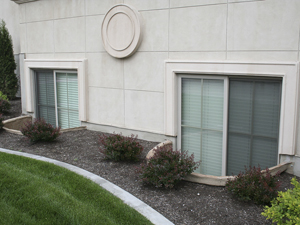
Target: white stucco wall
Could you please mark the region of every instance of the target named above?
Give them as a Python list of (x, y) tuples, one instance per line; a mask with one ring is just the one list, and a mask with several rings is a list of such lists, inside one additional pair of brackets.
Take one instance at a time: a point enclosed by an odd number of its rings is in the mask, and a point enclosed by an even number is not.
[[(26, 59), (87, 59), (88, 69), (88, 109), (87, 122), (94, 125), (108, 126), (165, 135), (164, 129), (165, 60), (222, 61), (253, 62), (299, 62), (300, 0), (294, 0), (197, 0), (59, 0), (41, 0), (18, 5), (7, 0), (5, 4), (14, 4), (19, 7), (20, 15), (20, 38), (21, 52), (26, 53)], [(144, 21), (143, 34), (143, 40), (138, 50), (133, 56), (123, 59), (116, 59), (107, 54), (102, 45), (101, 34), (101, 25), (106, 12), (117, 3), (124, 3), (136, 8), (140, 13)], [(300, 143), (295, 152), (300, 155)]]
[(0, 20), (2, 19), (5, 21), (7, 29), (12, 37), (14, 54), (19, 54), (20, 52), (20, 40), (19, 21), (19, 9), (18, 5), (13, 2), (9, 0), (2, 0), (0, 6)]

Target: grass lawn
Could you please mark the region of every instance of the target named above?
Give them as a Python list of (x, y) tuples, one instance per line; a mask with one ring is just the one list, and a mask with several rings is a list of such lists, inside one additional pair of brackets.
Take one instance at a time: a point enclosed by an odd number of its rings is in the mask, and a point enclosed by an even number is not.
[(68, 170), (49, 163), (44, 162), (28, 158), (4, 153), (0, 153), (0, 224), (52, 224), (86, 224), (90, 225), (101, 224), (136, 224), (140, 225), (145, 224), (151, 224), (148, 220), (136, 211), (125, 204), (110, 193), (91, 181)]

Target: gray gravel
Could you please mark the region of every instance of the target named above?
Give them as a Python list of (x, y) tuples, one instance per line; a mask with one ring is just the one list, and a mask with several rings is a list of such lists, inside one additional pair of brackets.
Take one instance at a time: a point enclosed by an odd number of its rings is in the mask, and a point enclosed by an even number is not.
[[(171, 190), (159, 189), (149, 186), (144, 186), (138, 180), (134, 169), (144, 160), (146, 153), (158, 143), (141, 140), (140, 141), (144, 148), (140, 161), (136, 163), (120, 163), (104, 160), (99, 150), (98, 136), (102, 133), (88, 130), (63, 133), (54, 143), (42, 143), (30, 144), (25, 137), (9, 133), (4, 131), (0, 131), (0, 148), (3, 148), (30, 153), (43, 156), (61, 161), (77, 166), (100, 176), (117, 185), (140, 199), (163, 215), (175, 224), (252, 224), (271, 224), (271, 221), (266, 221), (264, 217), (260, 215), (264, 207), (249, 203), (244, 203), (239, 201), (226, 192), (225, 188), (192, 183), (183, 181), (175, 188)], [(284, 173), (278, 178), (282, 181), (281, 190), (285, 190), (292, 187), (289, 180), (294, 176)], [(17, 105), (20, 104), (20, 100), (12, 102), (15, 106), (9, 116), (14, 117), (19, 114)]]

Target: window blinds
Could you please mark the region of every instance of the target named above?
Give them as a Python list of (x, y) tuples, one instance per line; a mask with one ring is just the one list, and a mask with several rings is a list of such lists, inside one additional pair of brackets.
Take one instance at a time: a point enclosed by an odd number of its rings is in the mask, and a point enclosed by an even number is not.
[[(58, 125), (59, 126), (64, 129), (67, 128), (71, 128), (80, 126), (79, 116), (78, 107), (79, 109), (78, 98), (78, 84), (77, 73), (67, 72), (55, 72), (55, 77), (53, 71), (36, 71), (37, 89), (37, 103), (38, 117), (43, 118), (54, 126)], [(56, 94), (56, 104), (55, 101), (55, 92)]]
[[(195, 155), (195, 160), (201, 160), (200, 168), (195, 171), (202, 174), (221, 176), (222, 172), (222, 162), (226, 161), (223, 157), (227, 151), (227, 175), (237, 174), (249, 165), (255, 166), (260, 165), (262, 169), (277, 165), (278, 149), (278, 143), (281, 97), (281, 80), (247, 79), (229, 79), (228, 127), (224, 128), (223, 125), (224, 107), (224, 90), (224, 81), (220, 79), (212, 79), (198, 78), (192, 79), (183, 77), (181, 80), (181, 150), (186, 150)], [(223, 146), (223, 135), (224, 129), (227, 129), (227, 146)]]
[(56, 75), (57, 100), (58, 119), (58, 123), (61, 128), (69, 128), (81, 126), (80, 125), (78, 109), (78, 89), (77, 74), (75, 73), (63, 73), (57, 72)]
[(55, 107), (54, 83), (53, 72), (49, 71), (40, 71), (42, 72), (37, 72), (37, 105), (38, 117), (40, 118), (44, 118), (47, 122), (51, 124), (55, 127), (56, 126)]
[(229, 107), (229, 124), (228, 131), (227, 162), (227, 175), (238, 174), (239, 172), (244, 170), (244, 166), (259, 166), (263, 169), (277, 165), (279, 123), (280, 109), (281, 81), (275, 80), (236, 80), (232, 79), (230, 82)]
[(181, 113), (181, 149), (190, 153), (194, 153), (196, 161), (201, 160), (200, 168), (196, 172), (213, 175), (220, 176), (222, 171), (223, 127), (223, 113), (224, 91), (224, 81), (215, 79), (182, 79)]

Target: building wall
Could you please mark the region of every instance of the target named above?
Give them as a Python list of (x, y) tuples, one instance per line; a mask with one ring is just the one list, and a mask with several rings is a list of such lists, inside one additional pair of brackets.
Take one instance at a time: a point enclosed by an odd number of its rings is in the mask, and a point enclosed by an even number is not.
[[(40, 0), (19, 5), (20, 15), (20, 36), (21, 52), (26, 54), (26, 59), (87, 59), (88, 65), (88, 119), (87, 124), (98, 125), (120, 129), (126, 129), (151, 133), (164, 136), (165, 132), (164, 128), (165, 60), (262, 62), (276, 62), (299, 61), (300, 5), (300, 0), (150, 0)], [(143, 40), (138, 50), (133, 56), (123, 59), (117, 59), (110, 56), (103, 48), (101, 37), (101, 25), (106, 12), (113, 6), (119, 3), (128, 4), (139, 11), (143, 19)], [(300, 142), (295, 153), (300, 156)]]

